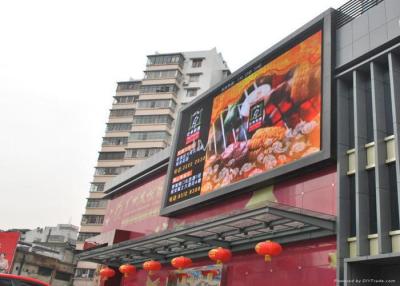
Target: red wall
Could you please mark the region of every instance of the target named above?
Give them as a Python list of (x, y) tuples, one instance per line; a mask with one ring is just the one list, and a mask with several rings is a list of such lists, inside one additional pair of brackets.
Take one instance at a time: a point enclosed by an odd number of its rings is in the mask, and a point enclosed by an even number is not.
[[(331, 266), (329, 262), (329, 255), (336, 251), (336, 246), (335, 237), (321, 239), (287, 245), (285, 245), (284, 250), (280, 256), (274, 257), (270, 263), (265, 263), (263, 257), (257, 255), (252, 251), (243, 252), (234, 254), (232, 260), (227, 264), (227, 270), (225, 273), (225, 285), (234, 286), (265, 286), (269, 285), (290, 286), (296, 285), (301, 286), (319, 285), (330, 286), (335, 285), (335, 281), (336, 269)], [(146, 285), (147, 273), (140, 269), (135, 276), (127, 278), (121, 285), (128, 286)], [(160, 286), (165, 285), (165, 281), (167, 276), (167, 270), (172, 269), (169, 267), (165, 267), (162, 271), (153, 276), (153, 280), (160, 279)], [(205, 259), (195, 261), (194, 267), (211, 264), (210, 260)]]
[[(165, 175), (160, 176), (135, 188), (128, 192), (118, 196), (109, 203), (105, 219), (104, 231), (109, 231), (115, 229), (122, 229), (147, 234), (173, 228), (176, 226), (194, 222), (240, 209), (250, 208), (255, 201), (260, 201), (260, 192), (262, 192), (261, 201), (270, 200), (280, 203), (333, 215), (336, 215), (336, 201), (335, 197), (336, 171), (335, 167), (329, 167), (314, 173), (286, 181), (258, 192), (243, 193), (228, 200), (194, 210), (178, 217), (166, 218), (158, 216), (159, 209), (161, 204)], [(336, 273), (336, 269), (329, 265), (329, 256), (334, 254), (336, 250), (336, 241), (335, 237), (306, 241), (283, 246), (284, 250), (280, 256), (273, 259), (272, 263), (266, 264), (263, 259), (252, 251), (240, 253), (234, 253), (232, 261), (228, 265), (226, 276), (228, 285), (272, 285), (287, 286), (297, 285), (301, 286), (316, 285), (335, 285), (334, 281)], [(147, 274), (143, 271), (139, 271), (137, 275), (122, 282), (124, 286), (146, 285)], [(160, 272), (161, 285), (164, 285), (168, 268)], [(194, 261), (197, 266), (211, 264), (208, 259)]]

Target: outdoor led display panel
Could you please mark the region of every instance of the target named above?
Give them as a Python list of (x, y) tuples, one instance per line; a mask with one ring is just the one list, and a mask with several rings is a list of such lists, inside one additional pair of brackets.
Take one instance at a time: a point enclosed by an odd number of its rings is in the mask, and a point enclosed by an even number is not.
[(166, 214), (230, 193), (236, 193), (283, 175), (303, 167), (317, 163), (330, 156), (330, 140), (321, 141), (325, 137), (329, 137), (330, 127), (323, 121), (331, 121), (325, 115), (330, 113), (322, 103), (329, 100), (323, 95), (323, 55), (324, 29), (323, 20), (298, 35), (290, 44), (284, 45), (268, 53), (200, 98), (181, 112), (169, 168), (166, 193), (164, 197), (164, 207), (160, 214)]

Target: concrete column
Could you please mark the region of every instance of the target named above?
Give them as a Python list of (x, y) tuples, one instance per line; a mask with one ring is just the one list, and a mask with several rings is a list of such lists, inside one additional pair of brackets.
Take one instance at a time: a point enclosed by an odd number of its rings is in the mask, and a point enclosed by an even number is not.
[(368, 95), (365, 85), (367, 78), (359, 71), (353, 71), (353, 87), (354, 109), (354, 120), (355, 152), (356, 170), (355, 174), (356, 208), (356, 235), (357, 255), (360, 256), (369, 255), (369, 242), (368, 238), (369, 232), (369, 196), (367, 171), (365, 170), (366, 162), (365, 144), (367, 143), (367, 123), (366, 113), (367, 109), (366, 98)]
[[(388, 56), (389, 68), (390, 88), (392, 108), (393, 123), (393, 127), (395, 139), (396, 176), (397, 178), (397, 190), (398, 204), (400, 204), (400, 145), (399, 141), (400, 135), (400, 61), (398, 56), (390, 52)], [(400, 216), (400, 205), (399, 207), (399, 218)]]
[(385, 138), (387, 133), (386, 122), (384, 118), (382, 118), (385, 113), (384, 88), (384, 70), (375, 62), (370, 63), (371, 80), (372, 110), (375, 159), (375, 182), (376, 198), (378, 242), (379, 254), (391, 252), (391, 239), (389, 235), (391, 228), (391, 220), (390, 203), (390, 193), (388, 175), (388, 169), (385, 162), (386, 160), (386, 145)]
[(350, 196), (349, 179), (347, 174), (348, 166), (347, 150), (351, 149), (349, 142), (349, 135), (348, 128), (343, 128), (353, 123), (349, 116), (349, 109), (350, 104), (349, 95), (349, 88), (345, 81), (339, 78), (336, 82), (337, 98), (337, 108), (340, 112), (337, 118), (337, 126), (340, 126), (337, 131), (337, 187), (336, 185), (338, 206), (337, 213), (337, 224), (338, 228), (337, 243), (337, 260), (338, 264), (337, 279), (339, 281), (343, 280), (344, 270), (344, 259), (349, 257), (349, 248), (347, 239), (350, 235), (350, 211), (351, 207)]

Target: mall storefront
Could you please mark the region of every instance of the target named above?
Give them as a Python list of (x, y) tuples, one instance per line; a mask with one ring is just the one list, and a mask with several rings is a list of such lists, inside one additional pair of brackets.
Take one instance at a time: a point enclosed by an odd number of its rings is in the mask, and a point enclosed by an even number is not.
[[(400, 2), (388, 1), (351, 1), (337, 10), (330, 9), (281, 41), (181, 110), (176, 122), (177, 127), (172, 146), (117, 177), (105, 189), (109, 201), (102, 234), (87, 241), (98, 245), (81, 253), (80, 260), (99, 263), (116, 269), (116, 275), (103, 283), (110, 285), (239, 285), (359, 285), (374, 285), (384, 279), (400, 282), (399, 274), (392, 269), (399, 264), (400, 244), (398, 194), (400, 184), (399, 145), (400, 59), (398, 55)], [(267, 263), (255, 250), (256, 244), (265, 241), (278, 242), (284, 249)], [(209, 259), (208, 252), (215, 247), (230, 249), (233, 257), (221, 266)], [(194, 263), (188, 268), (176, 273), (170, 263), (177, 256), (190, 257)], [(160, 261), (162, 269), (150, 275), (140, 267), (148, 260)], [(138, 267), (135, 275), (125, 278), (118, 271), (119, 266), (127, 263)], [(368, 43), (360, 43), (365, 37), (369, 38)]]

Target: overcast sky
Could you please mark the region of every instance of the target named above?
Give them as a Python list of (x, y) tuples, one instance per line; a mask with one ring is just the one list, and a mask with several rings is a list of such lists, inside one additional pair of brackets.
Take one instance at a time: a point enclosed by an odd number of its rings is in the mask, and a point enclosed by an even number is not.
[(330, 7), (338, 8), (347, 0), (249, 0), (243, 1), (227, 0), (197, 1), (185, 0), (77, 1), (5, 0), (0, 2), (0, 192), (0, 229), (17, 228), (31, 228), (70, 222), (79, 225), (95, 166), (109, 110), (112, 103), (117, 81), (142, 78), (147, 54), (211, 49), (215, 47), (222, 53), (230, 68), (234, 71), (283, 38)]

